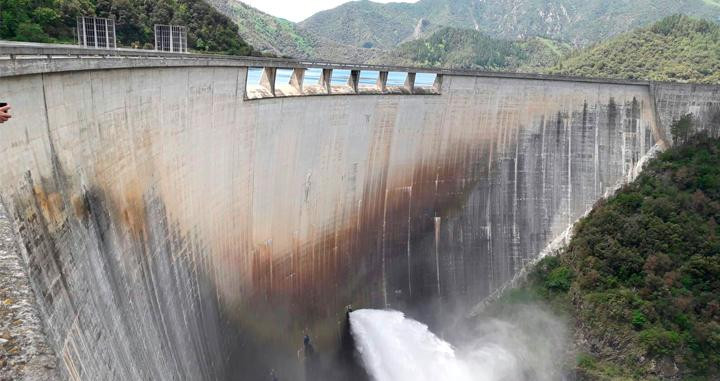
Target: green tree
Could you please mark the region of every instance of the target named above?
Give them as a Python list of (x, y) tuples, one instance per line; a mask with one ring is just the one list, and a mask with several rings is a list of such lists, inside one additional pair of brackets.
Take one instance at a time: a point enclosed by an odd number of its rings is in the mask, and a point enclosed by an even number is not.
[(671, 132), (673, 139), (674, 143), (678, 144), (682, 144), (687, 142), (689, 138), (694, 134), (694, 129), (693, 114), (685, 114), (671, 124)]
[(188, 46), (192, 50), (230, 54), (247, 55), (252, 53), (252, 48), (239, 37), (237, 25), (201, 0), (159, 0), (155, 1), (135, 0), (0, 0), (0, 38), (19, 41), (74, 43), (77, 17), (82, 15), (112, 18), (116, 19), (116, 33), (119, 46), (142, 48), (154, 44), (154, 24), (173, 24), (186, 26), (188, 31)]
[(547, 70), (550, 73), (568, 75), (612, 78), (705, 83), (720, 84), (720, 25), (711, 21), (691, 18), (683, 15), (675, 15), (666, 18), (648, 27), (623, 34), (585, 49), (575, 52), (562, 62)]
[(527, 294), (541, 295), (560, 311), (569, 311), (584, 342), (578, 343), (580, 352), (590, 354), (595, 360), (591, 366), (577, 365), (597, 378), (652, 379), (657, 377), (656, 370), (650, 364), (671, 359), (679, 367), (679, 379), (720, 379), (720, 246), (720, 140), (694, 130), (691, 115), (683, 115), (672, 127), (676, 144), (647, 165), (643, 174), (608, 200), (600, 203), (575, 226), (575, 234), (567, 248), (555, 257), (542, 259), (530, 275)]

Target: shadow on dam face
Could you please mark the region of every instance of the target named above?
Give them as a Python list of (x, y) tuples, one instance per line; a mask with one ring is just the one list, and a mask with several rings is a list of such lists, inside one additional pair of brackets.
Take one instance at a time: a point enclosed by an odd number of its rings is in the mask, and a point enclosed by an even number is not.
[[(667, 145), (667, 127), (673, 115), (692, 111), (701, 117), (720, 102), (720, 91), (710, 87), (667, 86), (657, 89), (642, 85), (444, 75), (441, 94), (430, 96), (320, 96), (248, 101), (243, 98), (246, 68), (220, 66), (116, 69), (0, 77), (16, 113), (10, 126), (0, 129), (0, 158), (9, 164), (0, 168), (0, 195), (14, 223), (41, 315), (65, 376), (70, 379), (270, 379), (272, 370), (279, 380), (362, 379), (366, 376), (355, 359), (345, 308), (394, 308), (432, 325), (439, 312), (460, 311), (500, 287), (615, 185), (626, 180), (650, 148)], [(306, 378), (307, 336), (312, 346), (314, 375)], [(68, 104), (68, 93), (86, 101)]]

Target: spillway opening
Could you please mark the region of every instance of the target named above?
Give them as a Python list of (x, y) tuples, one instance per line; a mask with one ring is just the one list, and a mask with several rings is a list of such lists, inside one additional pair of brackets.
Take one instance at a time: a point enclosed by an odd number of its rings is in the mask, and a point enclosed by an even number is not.
[(247, 76), (245, 90), (246, 88), (246, 97), (249, 99), (254, 99), (265, 98), (274, 96), (275, 76), (275, 70), (261, 67), (249, 67), (247, 71)]
[(293, 69), (277, 69), (275, 81), (275, 84), (276, 88), (290, 85), (290, 82), (293, 75), (294, 71)]
[(347, 85), (348, 81), (349, 81), (351, 72), (350, 70), (342, 69), (337, 69), (332, 71), (331, 84), (334, 86), (343, 86)]
[(438, 74), (432, 73), (417, 73), (415, 78), (415, 82), (414, 84), (415, 88), (433, 88)]
[(358, 93), (377, 93), (382, 91), (383, 85), (380, 80), (380, 72), (371, 70), (363, 70), (359, 72), (358, 81)]
[(247, 80), (246, 82), (247, 86), (259, 86), (260, 84), (260, 79), (262, 75), (263, 68), (259, 67), (252, 67), (248, 68), (248, 73)]
[(319, 95), (393, 94), (404, 95), (439, 95), (441, 91), (441, 75), (433, 73), (424, 73), (336, 68), (293, 68), (271, 67), (249, 67), (245, 84), (245, 99), (250, 100), (269, 98)]
[(298, 96), (303, 94), (303, 86), (306, 69), (285, 69), (277, 68), (275, 76), (275, 83), (274, 87), (275, 91), (275, 96)]
[(386, 83), (387, 87), (399, 87), (404, 86), (407, 79), (407, 73), (403, 72), (390, 71), (389, 73), (388, 71), (388, 77)]
[(331, 93), (336, 94), (352, 94), (356, 93), (356, 85), (357, 75), (355, 71), (344, 69), (333, 69), (331, 76), (330, 85)]
[(441, 76), (435, 73), (416, 73), (413, 86), (413, 92), (417, 94), (422, 93), (438, 93), (441, 89)]
[(305, 70), (303, 85), (303, 93), (307, 95), (327, 94), (328, 89), (326, 81), (326, 77), (327, 72), (320, 68), (314, 68), (310, 67)]

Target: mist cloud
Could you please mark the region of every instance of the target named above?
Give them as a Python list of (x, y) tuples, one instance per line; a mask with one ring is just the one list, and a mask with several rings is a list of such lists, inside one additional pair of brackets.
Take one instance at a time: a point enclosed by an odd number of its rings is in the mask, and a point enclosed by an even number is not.
[(559, 380), (563, 378), (561, 365), (567, 346), (567, 331), (565, 322), (555, 316), (542, 307), (534, 305), (516, 305), (506, 309), (501, 317), (475, 319), (458, 324), (454, 323), (447, 335), (458, 338), (454, 346), (439, 338), (425, 325), (409, 318), (399, 311), (365, 310), (354, 311), (351, 315), (351, 328), (357, 347), (367, 371), (375, 381), (476, 381)]

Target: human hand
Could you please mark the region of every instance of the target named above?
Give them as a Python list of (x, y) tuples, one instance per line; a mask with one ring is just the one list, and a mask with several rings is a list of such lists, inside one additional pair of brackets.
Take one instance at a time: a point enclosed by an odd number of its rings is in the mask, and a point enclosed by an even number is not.
[(8, 113), (11, 108), (9, 105), (4, 105), (6, 106), (0, 107), (0, 123), (3, 123), (10, 119), (12, 116)]

